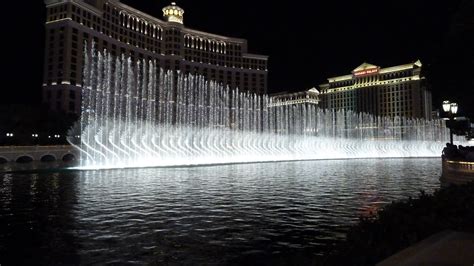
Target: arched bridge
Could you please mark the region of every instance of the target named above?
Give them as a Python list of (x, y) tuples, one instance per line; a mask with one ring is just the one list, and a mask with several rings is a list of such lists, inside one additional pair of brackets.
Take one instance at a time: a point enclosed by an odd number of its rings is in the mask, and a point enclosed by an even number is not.
[(27, 162), (36, 161), (41, 161), (45, 162), (62, 160), (63, 161), (73, 161), (78, 159), (79, 151), (72, 146), (68, 145), (57, 145), (53, 146), (0, 146), (0, 163), (15, 162), (23, 163)]

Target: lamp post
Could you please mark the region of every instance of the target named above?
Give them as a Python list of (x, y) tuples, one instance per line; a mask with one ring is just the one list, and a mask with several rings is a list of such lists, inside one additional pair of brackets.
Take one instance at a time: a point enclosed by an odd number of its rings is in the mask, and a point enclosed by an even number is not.
[(458, 104), (456, 103), (451, 103), (448, 101), (443, 101), (442, 108), (443, 106), (443, 110), (447, 115), (448, 113), (448, 117), (449, 123), (448, 127), (450, 130), (450, 140), (451, 146), (453, 143), (453, 128), (455, 116), (457, 114), (458, 110)]

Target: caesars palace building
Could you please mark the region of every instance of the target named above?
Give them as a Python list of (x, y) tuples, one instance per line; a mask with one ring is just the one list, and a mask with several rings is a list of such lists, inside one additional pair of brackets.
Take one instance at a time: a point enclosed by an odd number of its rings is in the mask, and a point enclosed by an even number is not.
[(320, 108), (338, 110), (351, 110), (357, 112), (363, 112), (373, 114), (377, 116), (387, 116), (391, 117), (400, 116), (412, 118), (423, 118), (430, 119), (432, 115), (432, 102), (431, 93), (428, 89), (424, 78), (421, 72), (422, 64), (419, 60), (413, 63), (384, 68), (372, 64), (364, 63), (352, 71), (351, 74), (329, 78), (328, 83), (320, 85)]
[(164, 21), (153, 17), (122, 3), (118, 0), (44, 0), (47, 10), (43, 100), (53, 110), (69, 113), (81, 114), (81, 92), (84, 46), (85, 42), (94, 43), (99, 50), (106, 49), (113, 55), (126, 54), (135, 60), (140, 59), (156, 60), (163, 69), (179, 70), (183, 73), (199, 74), (230, 87), (260, 94), (267, 92), (267, 56), (248, 53), (246, 39), (232, 38), (186, 28), (183, 24), (184, 10), (173, 3), (163, 9)]
[(377, 116), (419, 118), (432, 119), (432, 103), (431, 94), (427, 87), (426, 81), (421, 71), (422, 65), (419, 60), (413, 63), (384, 68), (372, 64), (364, 63), (352, 71), (351, 74), (329, 78), (327, 83), (319, 85), (319, 90), (313, 88), (306, 91), (277, 93), (271, 95), (272, 101), (270, 107), (286, 105), (316, 105), (320, 108), (334, 111), (341, 110), (369, 113)]

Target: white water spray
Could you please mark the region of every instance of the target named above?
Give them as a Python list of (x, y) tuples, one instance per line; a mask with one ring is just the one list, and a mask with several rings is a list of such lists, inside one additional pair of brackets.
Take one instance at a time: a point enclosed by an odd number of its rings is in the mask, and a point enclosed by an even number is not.
[(269, 107), (272, 99), (268, 96), (232, 90), (215, 82), (206, 81), (204, 77), (160, 69), (156, 61), (146, 60), (133, 61), (126, 56), (114, 57), (106, 51), (99, 52), (92, 48), (85, 52), (84, 82), (82, 92), (82, 115), (79, 123), (70, 135), (75, 136), (80, 134), (80, 141), (70, 136), (69, 141), (81, 151), (79, 168), (86, 169), (167, 166), (298, 160), (357, 158), (412, 157), (439, 157), (450, 134), (441, 120), (433, 120), (381, 117), (350, 112), (322, 110), (313, 105), (292, 105)]

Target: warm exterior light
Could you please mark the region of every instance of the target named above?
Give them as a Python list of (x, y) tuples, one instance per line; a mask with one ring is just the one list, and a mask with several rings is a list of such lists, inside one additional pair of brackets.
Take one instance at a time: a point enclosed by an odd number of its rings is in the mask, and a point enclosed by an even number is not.
[(450, 108), (450, 110), (452, 114), (456, 114), (458, 110), (458, 104), (456, 103), (451, 103)]
[(178, 23), (183, 24), (183, 20), (184, 10), (181, 8), (177, 6), (175, 2), (172, 2), (171, 5), (167, 6), (168, 7), (163, 8), (163, 13), (165, 17), (165, 19), (169, 22), (174, 22)]
[(451, 105), (449, 101), (443, 101), (442, 107), (444, 112), (449, 112), (451, 107)]

